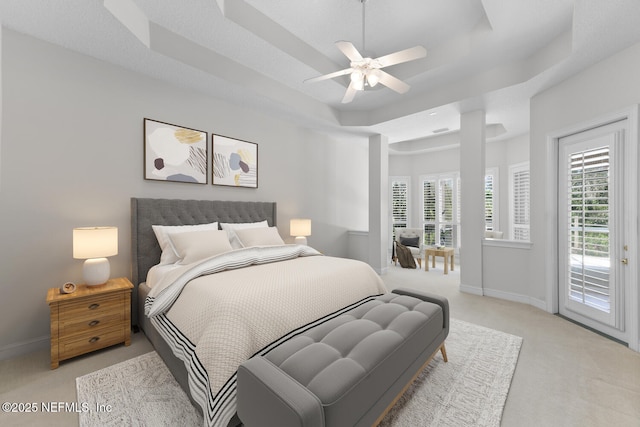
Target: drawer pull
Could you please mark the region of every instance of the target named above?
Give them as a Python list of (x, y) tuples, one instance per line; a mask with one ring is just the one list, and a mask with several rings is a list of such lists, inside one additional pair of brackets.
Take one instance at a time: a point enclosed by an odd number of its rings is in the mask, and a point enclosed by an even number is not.
[(99, 324), (101, 322), (98, 320), (94, 320), (88, 323), (90, 324), (87, 325), (91, 326), (95, 326)]
[(88, 307), (90, 310), (94, 310), (98, 308), (101, 305), (99, 304), (96, 303), (92, 304)]
[(96, 342), (101, 338), (96, 336), (94, 337), (92, 337), (88, 342), (90, 343), (94, 343)]

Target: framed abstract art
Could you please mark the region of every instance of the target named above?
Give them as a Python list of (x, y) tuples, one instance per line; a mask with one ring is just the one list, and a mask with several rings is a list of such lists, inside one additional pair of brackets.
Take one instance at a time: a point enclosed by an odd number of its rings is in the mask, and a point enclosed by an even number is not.
[(213, 152), (212, 161), (212, 181), (213, 185), (254, 188), (258, 188), (258, 145), (253, 143), (219, 135), (212, 134), (212, 148)]
[(208, 184), (208, 134), (205, 132), (144, 118), (144, 179), (153, 180), (203, 184)]

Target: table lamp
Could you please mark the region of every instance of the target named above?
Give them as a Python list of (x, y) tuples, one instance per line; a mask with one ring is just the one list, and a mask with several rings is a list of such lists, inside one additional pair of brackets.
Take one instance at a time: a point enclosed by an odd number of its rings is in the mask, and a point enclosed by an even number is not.
[(83, 227), (83, 228), (73, 228), (73, 259), (85, 259), (83, 266), (83, 279), (87, 285), (92, 286), (103, 284), (107, 282), (110, 276), (110, 264), (107, 257), (117, 255), (118, 251), (118, 238), (117, 227)]
[(311, 219), (290, 219), (290, 235), (295, 237), (295, 244), (307, 245), (307, 241), (306, 237), (311, 235)]

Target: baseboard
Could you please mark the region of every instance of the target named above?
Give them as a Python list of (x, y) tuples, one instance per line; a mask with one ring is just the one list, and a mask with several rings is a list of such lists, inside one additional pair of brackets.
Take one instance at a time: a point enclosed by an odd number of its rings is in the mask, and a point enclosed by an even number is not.
[(529, 296), (498, 290), (485, 288), (483, 291), (485, 296), (487, 296), (510, 301), (517, 302), (533, 306), (544, 311), (548, 310), (547, 309), (546, 302)]
[(529, 304), (541, 310), (548, 312), (550, 312), (547, 305), (546, 301), (531, 297), (530, 296), (530, 300)]
[(524, 295), (492, 289), (483, 288), (475, 286), (461, 284), (459, 288), (461, 292), (482, 296), (487, 296), (505, 300), (527, 304), (547, 312), (547, 305), (545, 301), (539, 299)]
[(42, 336), (34, 339), (20, 342), (4, 346), (5, 347), (0, 348), (0, 360), (8, 360), (25, 354), (49, 348), (50, 344), (50, 336)]
[(481, 296), (484, 295), (483, 290), (481, 287), (474, 286), (468, 285), (460, 284), (459, 290), (462, 292), (468, 293)]

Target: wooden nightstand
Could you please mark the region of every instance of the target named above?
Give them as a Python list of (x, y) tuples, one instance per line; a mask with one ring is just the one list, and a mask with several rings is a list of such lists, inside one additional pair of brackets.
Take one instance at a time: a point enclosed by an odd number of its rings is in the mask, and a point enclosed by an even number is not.
[(74, 293), (68, 294), (62, 294), (59, 288), (49, 288), (46, 300), (50, 307), (51, 349), (51, 369), (56, 369), (59, 365), (59, 361), (67, 359), (106, 347), (124, 342), (126, 346), (130, 345), (131, 329), (131, 292), (134, 285), (126, 278), (115, 278), (102, 285), (95, 286), (79, 285)]

